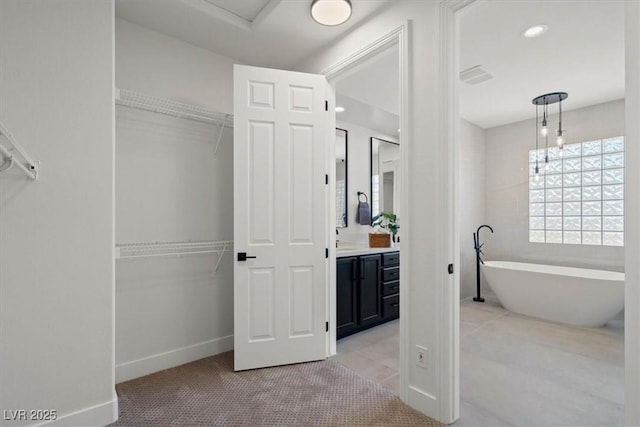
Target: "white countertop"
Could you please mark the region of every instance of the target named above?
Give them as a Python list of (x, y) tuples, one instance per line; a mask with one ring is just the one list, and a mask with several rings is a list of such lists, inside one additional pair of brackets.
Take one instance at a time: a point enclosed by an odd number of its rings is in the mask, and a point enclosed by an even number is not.
[(338, 247), (336, 250), (336, 256), (337, 258), (353, 256), (366, 255), (374, 254), (400, 251), (399, 245), (394, 247), (384, 248), (356, 247), (349, 247), (351, 246), (343, 247)]

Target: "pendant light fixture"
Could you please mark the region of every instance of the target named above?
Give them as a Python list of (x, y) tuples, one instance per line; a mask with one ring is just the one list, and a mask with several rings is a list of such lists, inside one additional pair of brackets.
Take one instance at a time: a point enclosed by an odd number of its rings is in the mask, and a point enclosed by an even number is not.
[(334, 26), (339, 25), (347, 21), (350, 17), (352, 12), (352, 8), (350, 0), (313, 0), (311, 4), (311, 15), (317, 23), (327, 26)]
[[(565, 92), (554, 92), (542, 95), (533, 99), (532, 102), (536, 107), (536, 148), (535, 159), (534, 180), (539, 181), (539, 161), (538, 157), (539, 135), (545, 137), (545, 154), (544, 158), (545, 164), (544, 168), (547, 169), (549, 161), (548, 144), (549, 131), (548, 128), (549, 114), (548, 105), (559, 103), (559, 113), (558, 128), (556, 132), (557, 138), (558, 154), (561, 158), (563, 154), (564, 138), (564, 130), (562, 127), (562, 103), (569, 95)], [(539, 107), (542, 107), (542, 121), (539, 123)], [(538, 129), (539, 124), (542, 127)]]

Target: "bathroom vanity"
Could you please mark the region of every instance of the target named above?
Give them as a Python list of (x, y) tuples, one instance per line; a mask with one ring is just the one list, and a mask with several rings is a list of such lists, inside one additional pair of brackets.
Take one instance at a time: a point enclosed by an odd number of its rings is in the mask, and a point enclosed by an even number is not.
[(338, 339), (383, 323), (399, 317), (400, 264), (400, 254), (397, 248), (364, 248), (359, 250), (338, 251), (336, 260), (337, 266), (337, 335)]

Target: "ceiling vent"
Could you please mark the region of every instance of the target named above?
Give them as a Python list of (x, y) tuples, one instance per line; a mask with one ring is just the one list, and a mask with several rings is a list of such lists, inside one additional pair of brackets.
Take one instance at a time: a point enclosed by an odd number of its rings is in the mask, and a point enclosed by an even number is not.
[(466, 83), (471, 85), (475, 85), (491, 79), (494, 77), (485, 69), (480, 65), (466, 69), (460, 72), (460, 80)]

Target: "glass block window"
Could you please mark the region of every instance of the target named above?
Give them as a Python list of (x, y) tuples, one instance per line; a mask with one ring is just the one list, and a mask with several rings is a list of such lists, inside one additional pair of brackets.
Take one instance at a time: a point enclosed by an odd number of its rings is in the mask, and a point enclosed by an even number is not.
[[(545, 149), (529, 150), (529, 241), (536, 243), (576, 244), (589, 245), (624, 246), (624, 137), (612, 138), (565, 145), (563, 156), (559, 156), (558, 147), (548, 148), (549, 162), (546, 168), (544, 163)], [(537, 156), (540, 170), (539, 177), (535, 180), (535, 164)]]

